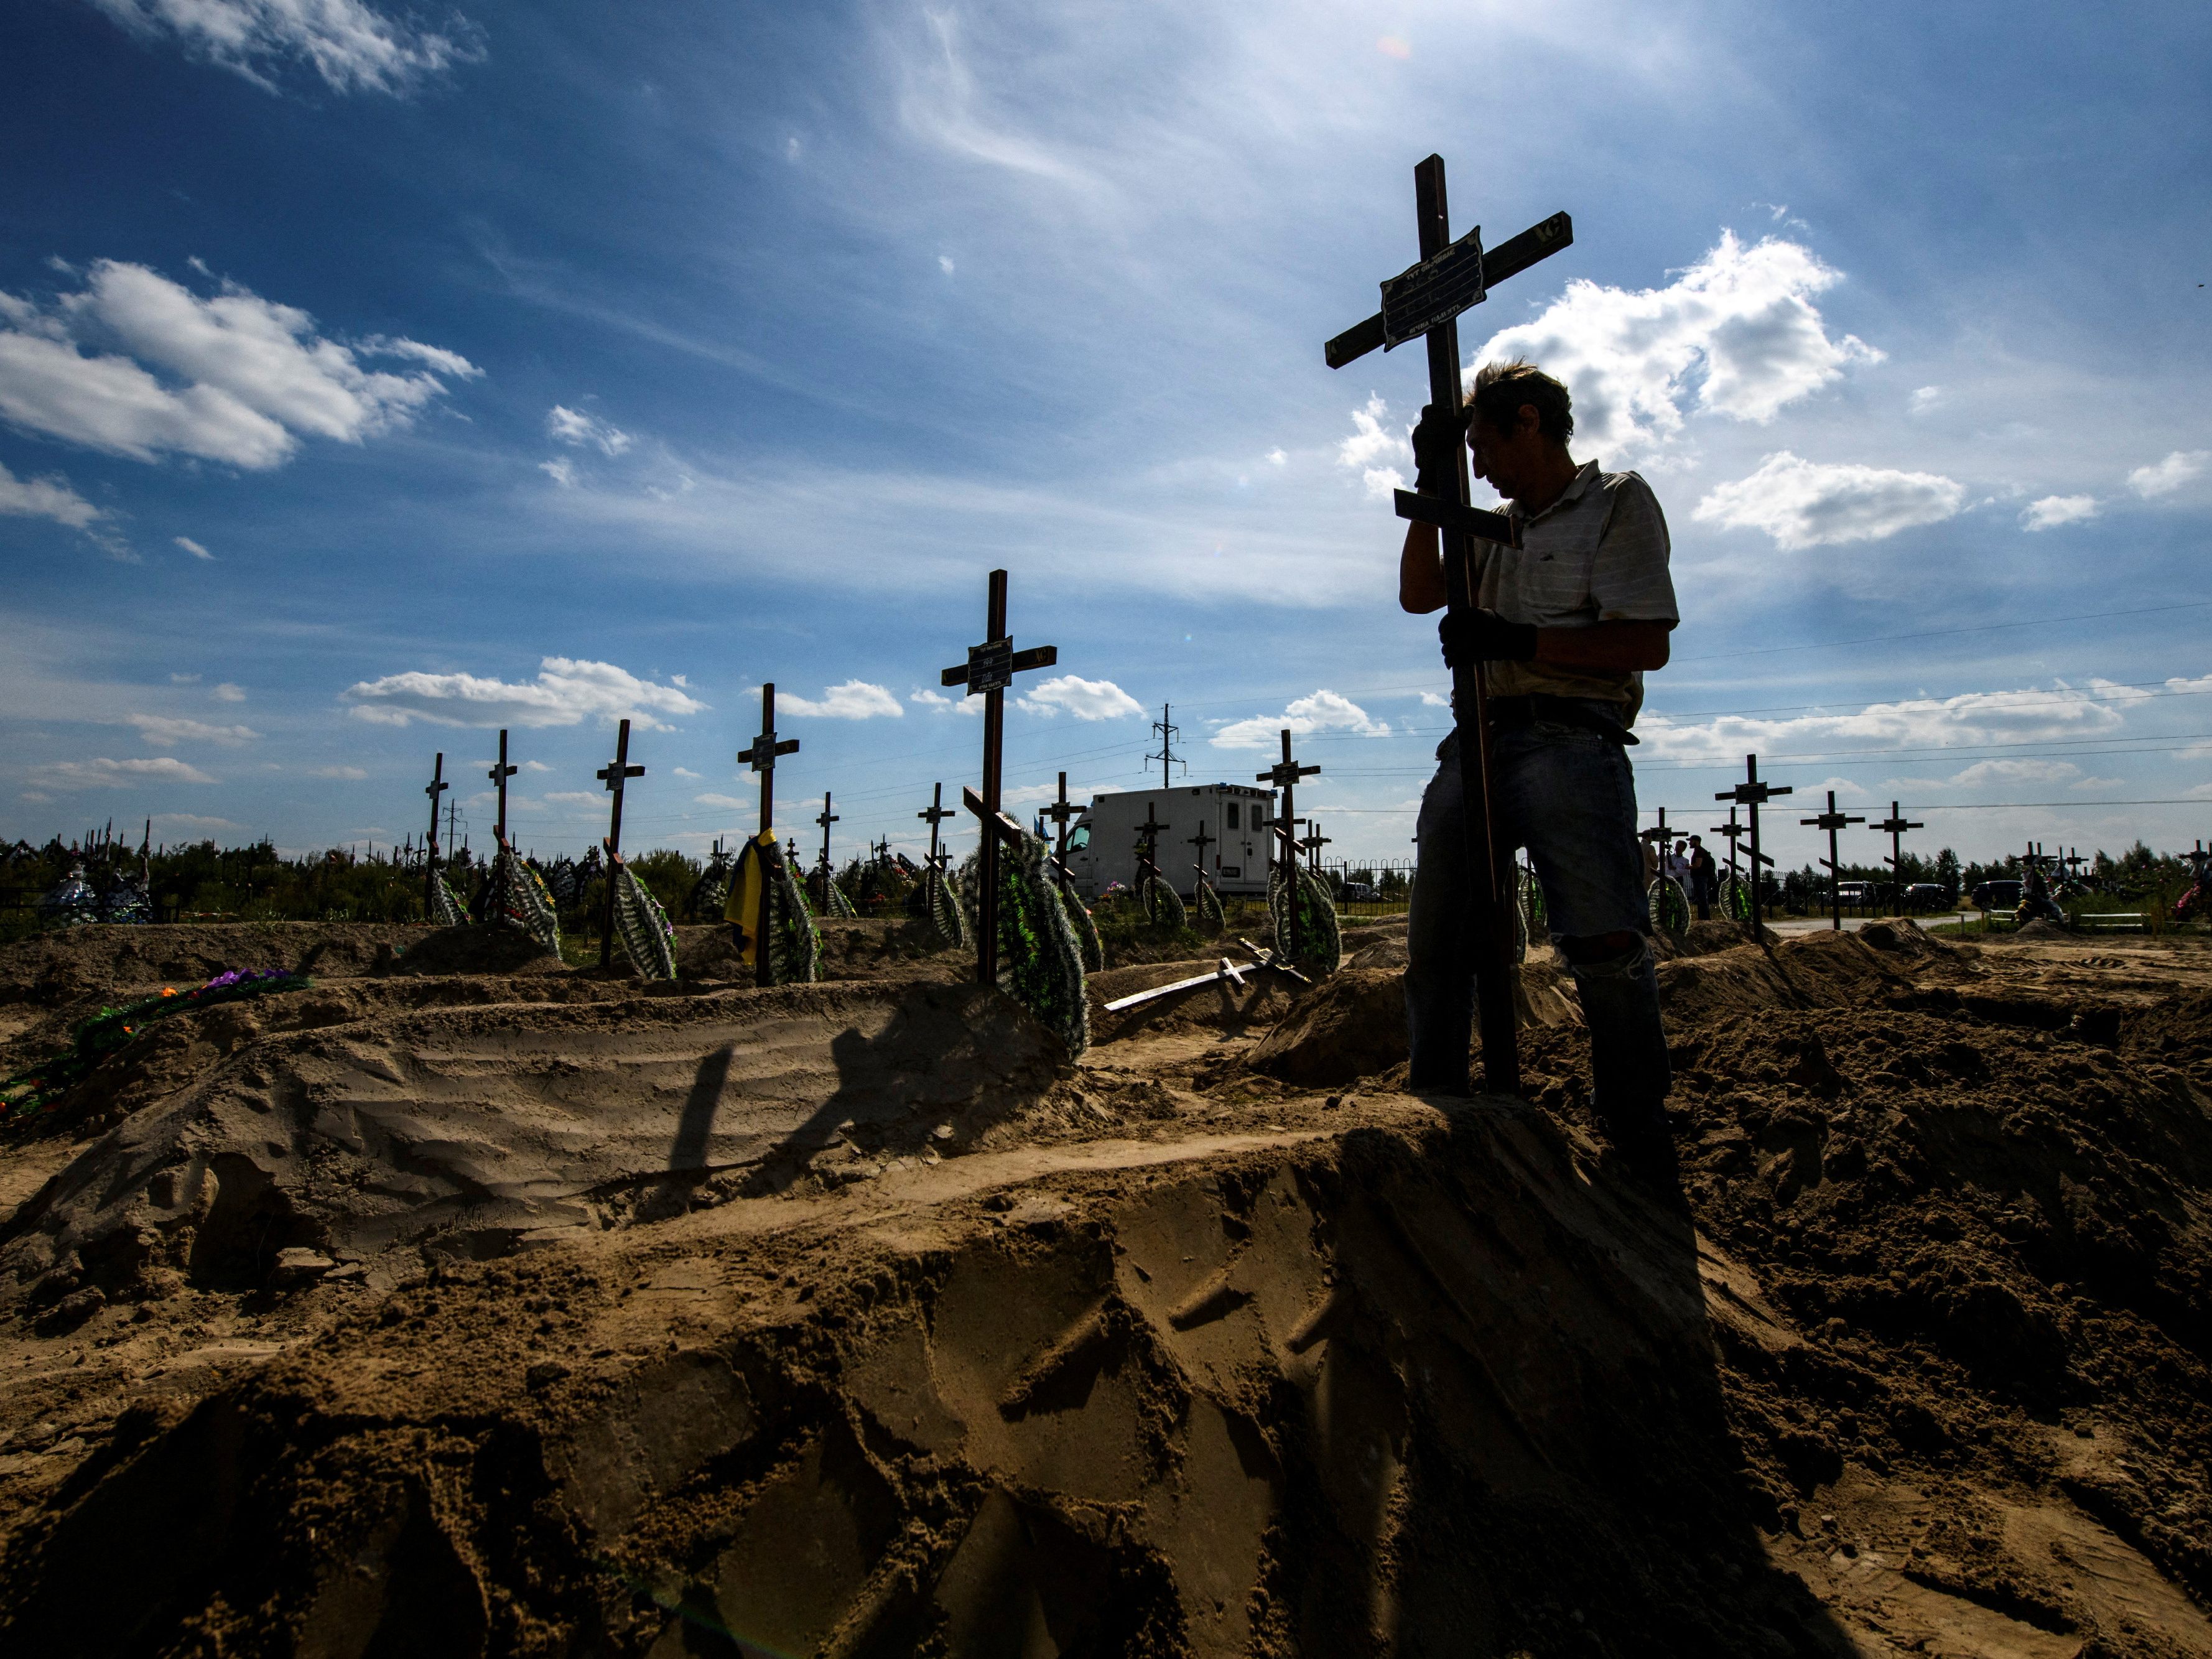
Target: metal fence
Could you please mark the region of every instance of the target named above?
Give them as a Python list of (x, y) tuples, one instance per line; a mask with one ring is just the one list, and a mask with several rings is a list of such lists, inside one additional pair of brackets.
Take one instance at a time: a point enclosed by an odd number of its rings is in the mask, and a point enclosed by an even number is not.
[(1398, 915), (1406, 911), (1415, 868), (1414, 860), (1384, 861), (1324, 860), (1321, 870), (1336, 896), (1340, 914), (1346, 917), (1373, 918)]

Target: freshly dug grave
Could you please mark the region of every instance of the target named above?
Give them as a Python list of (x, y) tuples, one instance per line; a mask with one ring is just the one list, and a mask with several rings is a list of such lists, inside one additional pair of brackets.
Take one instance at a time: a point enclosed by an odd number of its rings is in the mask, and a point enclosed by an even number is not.
[(388, 958), (380, 957), (371, 970), (416, 976), (460, 974), (550, 974), (566, 971), (560, 957), (546, 950), (520, 929), (507, 926), (465, 925), (436, 929)]
[(794, 1167), (837, 1143), (917, 1154), (964, 1145), (1050, 1089), (1067, 1064), (1058, 1042), (1008, 1000), (974, 987), (804, 988), (581, 1004), (445, 1008), (267, 1036), (220, 1060), (198, 1081), (130, 1117), (18, 1210), (0, 1235), (0, 1297), (48, 1307), (81, 1291), (131, 1300), (177, 1282), (245, 1288), (264, 1284), (283, 1249), (304, 1247), (377, 1270), (386, 1252), (503, 1255), (520, 1241), (680, 1212), (752, 1182), (787, 1181)]
[[(64, 1653), (1298, 1653), (2209, 1655), (2212, 1212), (2212, 957), (2155, 943), (1959, 947), (1876, 929), (1665, 963), (1692, 1239), (1604, 1162), (1586, 1121), (1587, 1042), (1570, 1021), (1524, 1031), (1532, 1105), (1411, 1100), (1366, 1070), (1357, 1094), (1253, 1068), (1266, 1030), (1191, 1017), (1110, 1037), (934, 1162), (896, 1135), (710, 1177), (663, 1209), (585, 1194), (597, 1224), (549, 1235), (434, 1228), (347, 1283), (149, 1270), (100, 1288), (101, 1252), (36, 1267), (41, 1197), (8, 1231), (35, 1271), (0, 1329), (0, 1650)], [(300, 1123), (276, 1079), (322, 1066), (387, 1118), (434, 1123), (449, 1098), (482, 1169), (629, 1154), (500, 1139), (526, 1119), (468, 1104), (510, 1076), (558, 1100), (562, 1064), (638, 1123), (711, 1053), (717, 1006), (790, 994), (589, 987), (592, 1003), (503, 1006), (574, 980), (487, 980), (477, 1007), (359, 1004), (358, 1023), (252, 1035), (96, 1147), (200, 1102), (199, 1126)], [(1396, 975), (1345, 975), (1288, 1012), (1310, 1060), (1384, 1020)], [(371, 1209), (307, 1160), (298, 1189), (349, 1228)], [(542, 1032), (540, 1050), (487, 1045), (465, 1075), (471, 1021)], [(387, 980), (318, 987), (337, 1000), (472, 983)], [(805, 992), (869, 1000), (951, 990), (894, 981)], [(985, 1028), (975, 1062), (988, 1079), (1008, 1042)]]

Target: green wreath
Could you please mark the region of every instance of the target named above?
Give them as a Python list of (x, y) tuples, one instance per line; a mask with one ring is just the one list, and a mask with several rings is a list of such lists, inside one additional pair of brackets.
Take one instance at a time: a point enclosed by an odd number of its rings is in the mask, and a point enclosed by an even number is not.
[(1211, 883), (1200, 875), (1195, 896), (1195, 906), (1198, 915), (1197, 931), (1208, 938), (1218, 937), (1225, 932), (1227, 922), (1224, 910), (1218, 893)]
[[(1302, 866), (1297, 867), (1295, 888), (1279, 863), (1269, 871), (1267, 896), (1277, 951), (1299, 969), (1322, 974), (1334, 972), (1342, 960), (1341, 935), (1337, 911), (1328, 887), (1316, 876)], [(1295, 950), (1291, 949), (1291, 902), (1297, 902)]]

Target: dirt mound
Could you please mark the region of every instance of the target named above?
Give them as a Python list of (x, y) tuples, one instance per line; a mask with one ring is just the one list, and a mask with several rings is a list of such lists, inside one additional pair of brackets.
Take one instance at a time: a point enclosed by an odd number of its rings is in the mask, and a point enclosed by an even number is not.
[(275, 922), (196, 925), (91, 926), (52, 931), (0, 949), (0, 1000), (61, 1000), (86, 994), (104, 995), (125, 988), (199, 983), (231, 969), (283, 969), (313, 975), (360, 975), (372, 970), (381, 948), (400, 950), (428, 936), (425, 927), (382, 924)]
[(2067, 942), (2075, 940), (2077, 937), (2073, 932), (2045, 917), (2037, 917), (2015, 927), (2010, 936), (2015, 939)]
[(378, 965), (380, 971), (411, 975), (483, 974), (508, 975), (564, 972), (563, 962), (518, 928), (500, 925), (468, 925), (437, 929)]
[(713, 1202), (744, 1186), (776, 1185), (834, 1146), (846, 1160), (954, 1152), (1051, 1086), (1066, 1063), (1058, 1043), (1006, 997), (976, 988), (808, 988), (575, 1005), (439, 1009), (386, 1020), (263, 1037), (101, 1139), (17, 1212), (0, 1237), (0, 1267), (38, 1303), (88, 1284), (112, 1298), (167, 1282), (258, 1285), (288, 1246), (359, 1258), (420, 1247), (477, 1258), (505, 1253), (529, 1233), (598, 1228)]
[(13, 1552), (0, 1591), (7, 1642), (26, 1652), (137, 1652), (185, 1627), (229, 1650), (396, 1652), (761, 1651), (897, 1655), (1451, 1652), (1814, 1653), (1817, 1609), (1765, 1561), (1735, 1481), (1690, 1233), (1578, 1179), (1560, 1134), (1533, 1110), (1471, 1108), (1445, 1121), (1212, 1163), (1060, 1180), (1006, 1212), (945, 1207), (921, 1235), (891, 1229), (831, 1264), (804, 1238), (700, 1238), (637, 1265), (567, 1256), (441, 1274), (297, 1360), (216, 1395), (189, 1413), (144, 1412), (118, 1433), (112, 1456)]
[(1300, 998), (1248, 1058), (1249, 1068), (1304, 1087), (1336, 1087), (1383, 1073), (1407, 1058), (1408, 1048), (1402, 974), (1387, 969), (1344, 969)]

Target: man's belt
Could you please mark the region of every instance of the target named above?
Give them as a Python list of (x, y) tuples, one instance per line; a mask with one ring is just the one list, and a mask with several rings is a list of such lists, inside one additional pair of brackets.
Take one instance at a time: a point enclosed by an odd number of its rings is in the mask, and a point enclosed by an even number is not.
[(1492, 696), (1486, 701), (1490, 723), (1493, 730), (1514, 730), (1539, 723), (1553, 724), (1592, 732), (1617, 744), (1633, 746), (1640, 742), (1609, 710), (1612, 706), (1592, 700), (1532, 694), (1521, 696)]

